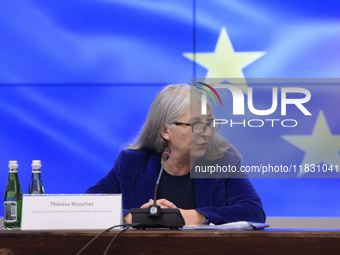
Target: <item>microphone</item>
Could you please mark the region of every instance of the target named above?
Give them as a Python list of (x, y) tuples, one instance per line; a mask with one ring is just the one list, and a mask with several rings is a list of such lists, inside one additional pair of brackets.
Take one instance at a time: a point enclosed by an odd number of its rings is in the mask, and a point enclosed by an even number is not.
[(156, 182), (154, 194), (154, 204), (150, 206), (149, 207), (149, 216), (154, 217), (160, 217), (160, 211), (161, 207), (156, 204), (157, 194), (158, 187), (159, 183), (164, 167), (166, 161), (170, 158), (170, 154), (171, 152), (170, 148), (166, 148), (162, 155), (163, 162), (159, 173), (158, 178)]
[(170, 157), (171, 152), (170, 148), (166, 148), (162, 155), (163, 162), (156, 182), (154, 194), (154, 201), (153, 205), (149, 206), (149, 208), (131, 208), (132, 219), (132, 223), (140, 223), (133, 227), (138, 229), (153, 228), (164, 228), (177, 229), (183, 227), (185, 223), (184, 219), (179, 209), (170, 208), (166, 209), (161, 209), (159, 205), (156, 204), (157, 196), (157, 192), (159, 183), (164, 167), (165, 163)]

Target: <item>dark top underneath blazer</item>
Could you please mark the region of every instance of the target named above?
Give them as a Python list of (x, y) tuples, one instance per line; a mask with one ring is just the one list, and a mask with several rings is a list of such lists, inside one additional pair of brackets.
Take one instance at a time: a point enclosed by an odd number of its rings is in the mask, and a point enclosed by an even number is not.
[[(208, 223), (221, 224), (231, 222), (240, 221), (265, 222), (266, 217), (263, 208), (261, 200), (253, 186), (245, 174), (241, 173), (236, 173), (238, 178), (195, 178), (195, 189), (197, 208), (196, 210), (204, 214), (208, 217)], [(88, 189), (85, 193), (91, 194), (122, 193), (123, 207), (123, 215), (127, 214), (131, 208), (138, 208), (154, 197), (154, 190), (159, 171), (161, 154), (153, 150), (123, 150), (118, 156), (115, 161), (112, 169), (92, 187)], [(199, 159), (195, 162), (198, 166), (206, 164), (224, 166), (235, 166), (239, 171), (241, 160), (231, 148), (222, 158), (209, 162)]]

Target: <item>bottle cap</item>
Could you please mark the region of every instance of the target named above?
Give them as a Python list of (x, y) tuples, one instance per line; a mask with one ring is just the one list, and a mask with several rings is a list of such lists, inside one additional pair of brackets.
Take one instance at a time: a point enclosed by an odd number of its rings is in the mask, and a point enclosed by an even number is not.
[(8, 167), (11, 168), (18, 168), (18, 161), (11, 160), (13, 161), (9, 161)]
[(41, 168), (42, 165), (40, 160), (32, 160), (32, 165), (30, 166), (34, 167)]

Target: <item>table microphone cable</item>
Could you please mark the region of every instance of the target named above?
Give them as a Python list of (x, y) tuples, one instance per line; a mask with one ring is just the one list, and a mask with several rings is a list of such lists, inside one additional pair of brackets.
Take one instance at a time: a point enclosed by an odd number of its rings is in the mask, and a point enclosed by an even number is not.
[[(106, 255), (111, 246), (114, 241), (120, 234), (132, 226), (129, 226), (131, 225), (127, 226), (123, 228), (114, 236), (109, 244), (106, 249), (103, 255)], [(135, 223), (135, 224), (132, 225), (139, 225)]]
[(113, 226), (103, 231), (96, 236), (85, 245), (76, 255), (78, 255), (82, 252), (93, 242), (99, 237), (103, 234), (112, 229), (118, 227), (125, 227), (117, 233), (111, 241), (106, 250), (104, 254), (106, 254), (111, 245), (118, 235), (129, 228), (140, 224), (138, 223), (133, 223), (131, 224), (121, 224)]

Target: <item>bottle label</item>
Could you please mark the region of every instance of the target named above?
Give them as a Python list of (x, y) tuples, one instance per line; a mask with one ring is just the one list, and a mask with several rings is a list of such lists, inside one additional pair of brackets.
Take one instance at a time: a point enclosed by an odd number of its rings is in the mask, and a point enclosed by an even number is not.
[(41, 173), (41, 170), (39, 169), (34, 169), (33, 168), (32, 173)]
[(11, 173), (17, 173), (18, 171), (18, 169), (16, 168), (10, 168), (9, 171)]
[(5, 201), (4, 204), (5, 210), (4, 221), (7, 222), (13, 222), (17, 221), (17, 202), (13, 201)]

